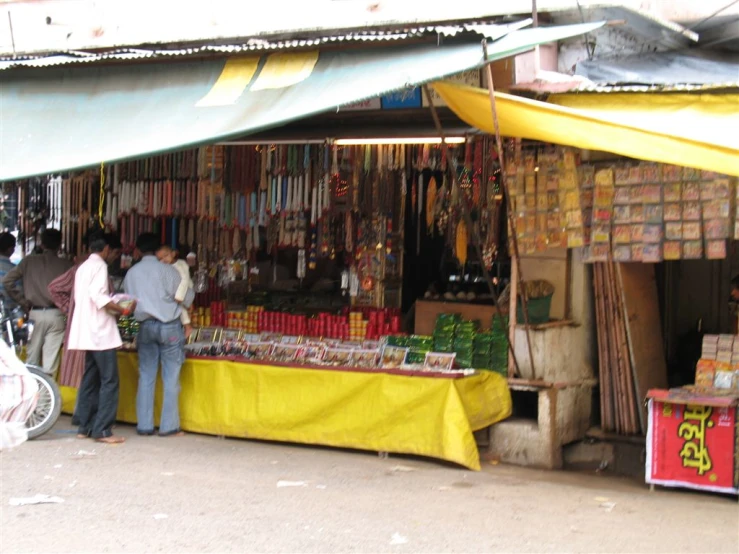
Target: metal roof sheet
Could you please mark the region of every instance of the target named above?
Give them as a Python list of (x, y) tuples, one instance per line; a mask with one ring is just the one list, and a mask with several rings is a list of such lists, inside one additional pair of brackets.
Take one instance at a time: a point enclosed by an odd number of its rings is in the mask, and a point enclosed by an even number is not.
[(0, 59), (0, 71), (24, 67), (48, 67), (83, 64), (107, 61), (133, 61), (156, 58), (197, 56), (212, 53), (235, 54), (258, 51), (274, 51), (315, 47), (338, 42), (391, 42), (435, 34), (453, 36), (464, 33), (476, 33), (499, 38), (511, 30), (515, 30), (529, 24), (531, 20), (524, 20), (508, 25), (495, 25), (488, 21), (474, 22), (465, 24), (406, 28), (402, 30), (378, 30), (351, 32), (337, 35), (297, 38), (288, 40), (270, 41), (259, 39), (252, 39), (239, 44), (207, 45), (176, 49), (154, 49), (128, 48), (99, 53), (67, 53), (17, 59), (6, 57)]
[(615, 83), (602, 83), (598, 84), (588, 83), (584, 83), (580, 86), (573, 88), (568, 92), (596, 93), (647, 92), (693, 92), (724, 89), (735, 89), (739, 88), (739, 82), (727, 82), (723, 83), (695, 84), (675, 84), (653, 85), (626, 85)]

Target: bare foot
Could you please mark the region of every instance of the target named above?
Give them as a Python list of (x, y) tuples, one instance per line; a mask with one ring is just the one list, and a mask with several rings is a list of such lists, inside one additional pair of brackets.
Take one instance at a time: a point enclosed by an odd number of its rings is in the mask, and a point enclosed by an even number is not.
[(99, 442), (107, 444), (120, 444), (124, 442), (125, 442), (125, 437), (117, 436), (109, 436), (107, 437), (103, 437), (95, 439), (97, 443), (98, 442)]
[(91, 438), (90, 436), (85, 434), (79, 433), (76, 436), (77, 439), (86, 439)]

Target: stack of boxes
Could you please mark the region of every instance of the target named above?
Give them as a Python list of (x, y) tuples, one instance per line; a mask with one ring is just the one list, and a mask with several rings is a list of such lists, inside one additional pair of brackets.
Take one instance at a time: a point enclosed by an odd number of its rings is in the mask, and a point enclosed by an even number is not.
[(249, 334), (255, 334), (259, 332), (259, 313), (263, 311), (265, 307), (249, 305), (244, 312), (234, 311), (228, 312), (227, 327), (233, 329), (240, 329)]
[(414, 335), (410, 336), (400, 335), (391, 335), (387, 337), (387, 344), (390, 346), (405, 347), (409, 348), (405, 361), (406, 364), (424, 364), (427, 353), (434, 351), (434, 340), (432, 336)]
[(734, 335), (704, 335), (702, 346), (701, 360), (697, 363), (695, 385), (700, 388), (709, 388), (739, 391), (739, 342)]
[(466, 368), (470, 368), (474, 367), (473, 362), (474, 341), (479, 329), (479, 321), (461, 321), (457, 326), (455, 330), (454, 343), (454, 351), (457, 355), (455, 360), (459, 367)]
[(481, 332), (476, 335), (473, 342), (473, 358), (472, 356), (473, 367), (477, 369), (485, 369), (490, 370), (495, 368), (492, 364), (493, 342), (493, 335), (489, 332)]
[(454, 342), (456, 326), (462, 320), (458, 314), (441, 313), (437, 317), (433, 334), (433, 348), (435, 352), (446, 353), (450, 353), (454, 352)]
[(492, 347), (490, 369), (499, 373), (504, 376), (507, 376), (508, 360), (508, 339), (507, 335), (509, 322), (507, 317), (503, 316), (503, 324), (501, 329), (501, 323), (498, 319), (498, 316), (493, 316), (491, 323)]
[[(449, 353), (456, 352), (455, 364), (459, 367), (495, 371), (503, 375), (507, 375), (507, 338), (505, 332), (500, 329), (500, 324), (494, 320), (490, 332), (481, 332), (479, 321), (463, 321), (459, 314), (438, 314), (433, 334), (433, 352)], [(507, 319), (505, 323), (507, 330)]]
[(361, 312), (356, 311), (349, 313), (349, 339), (355, 341), (364, 340), (367, 335), (367, 329), (368, 321), (364, 320)]

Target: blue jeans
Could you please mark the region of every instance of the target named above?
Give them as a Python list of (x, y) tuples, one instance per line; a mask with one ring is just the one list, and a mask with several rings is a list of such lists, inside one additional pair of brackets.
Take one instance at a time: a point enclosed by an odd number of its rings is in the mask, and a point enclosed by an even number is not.
[(181, 368), (184, 362), (184, 350), (185, 340), (183, 327), (179, 320), (167, 323), (154, 320), (147, 320), (141, 323), (137, 341), (139, 364), (139, 379), (136, 404), (137, 416), (137, 432), (144, 434), (154, 433), (154, 398), (157, 373), (160, 360), (162, 365), (163, 401), (159, 430), (161, 436), (179, 431), (179, 396), (180, 386), (179, 379)]

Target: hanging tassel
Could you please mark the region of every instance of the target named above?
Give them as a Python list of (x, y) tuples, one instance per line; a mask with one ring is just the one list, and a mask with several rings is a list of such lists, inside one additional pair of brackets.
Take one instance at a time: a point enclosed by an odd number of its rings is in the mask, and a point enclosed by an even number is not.
[(432, 234), (433, 230), (435, 210), (435, 205), (438, 191), (436, 181), (434, 177), (431, 178), (428, 185), (426, 207), (426, 224), (428, 233)]

